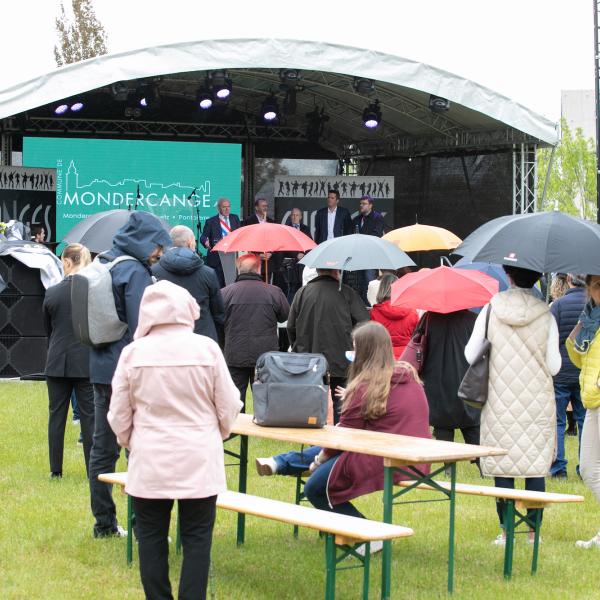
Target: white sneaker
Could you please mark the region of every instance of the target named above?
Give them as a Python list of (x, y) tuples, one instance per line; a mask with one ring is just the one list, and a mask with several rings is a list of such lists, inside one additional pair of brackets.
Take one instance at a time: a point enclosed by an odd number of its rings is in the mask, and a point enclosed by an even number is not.
[(258, 475), (261, 476), (271, 476), (277, 474), (277, 464), (273, 457), (267, 457), (265, 458), (256, 458), (255, 463)]
[(505, 535), (502, 533), (495, 538), (492, 542), (493, 545), (501, 547), (505, 547), (506, 545), (506, 539)]
[(117, 537), (127, 537), (128, 535), (128, 533), (126, 529), (119, 525), (117, 525), (117, 529), (115, 533), (113, 534)]
[(587, 541), (581, 540), (576, 541), (576, 547), (584, 549), (589, 549), (595, 547), (600, 549), (600, 532), (591, 539)]
[[(379, 540), (375, 540), (370, 543), (370, 552), (371, 556), (383, 550), (383, 541)], [(360, 556), (365, 556), (366, 550), (366, 544), (363, 544), (357, 548), (356, 551)]]
[(78, 419), (72, 419), (72, 425), (75, 426), (79, 426), (80, 424), (80, 420)]

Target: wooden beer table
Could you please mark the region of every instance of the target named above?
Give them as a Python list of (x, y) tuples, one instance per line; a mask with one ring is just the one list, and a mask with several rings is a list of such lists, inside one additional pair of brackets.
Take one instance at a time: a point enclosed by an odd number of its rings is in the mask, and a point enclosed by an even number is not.
[[(340, 427), (328, 426), (318, 429), (262, 427), (255, 424), (250, 414), (239, 414), (231, 432), (240, 436), (240, 449), (239, 454), (226, 448), (225, 453), (239, 460), (239, 492), (246, 492), (247, 482), (248, 438), (253, 437), (282, 441), (291, 444), (313, 445), (343, 451), (348, 451), (383, 457), (384, 467), (383, 522), (392, 523), (393, 510), (394, 500), (423, 484), (427, 484), (444, 495), (449, 502), (448, 565), (447, 587), (449, 592), (453, 592), (456, 485), (456, 462), (468, 461), (487, 456), (499, 456), (508, 453), (503, 449), (443, 441)], [(384, 541), (382, 564), (382, 584), (381, 599), (390, 599), (391, 587), (391, 541)], [(450, 473), (449, 487), (440, 485), (433, 478), (446, 470), (445, 464), (427, 474), (422, 472), (417, 465), (431, 463), (447, 463)], [(412, 480), (411, 485), (394, 492), (393, 479), (394, 470), (400, 472)], [(238, 514), (237, 543), (243, 545), (245, 533), (245, 514)]]

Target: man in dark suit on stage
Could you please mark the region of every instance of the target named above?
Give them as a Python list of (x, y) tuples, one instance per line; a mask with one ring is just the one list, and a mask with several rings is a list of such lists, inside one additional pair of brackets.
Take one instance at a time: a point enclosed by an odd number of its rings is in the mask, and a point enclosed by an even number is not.
[(206, 264), (214, 269), (216, 273), (221, 287), (225, 286), (224, 274), (218, 252), (213, 252), (212, 248), (224, 237), (241, 226), (240, 220), (238, 216), (234, 214), (230, 214), (231, 207), (230, 200), (226, 198), (220, 198), (217, 203), (218, 214), (206, 220), (200, 240), (201, 244), (208, 250), (206, 260)]
[[(374, 210), (372, 197), (366, 194), (361, 197), (359, 204), (359, 214), (352, 220), (352, 229), (353, 233), (382, 237), (384, 233), (384, 219), (382, 214)], [(370, 281), (377, 278), (377, 269), (370, 269), (356, 272), (358, 291), (365, 304), (369, 304), (367, 297), (368, 285)]]
[[(265, 223), (274, 223), (273, 219), (268, 216), (268, 203), (266, 199), (258, 197), (254, 203), (255, 212), (243, 221), (243, 226)], [(276, 260), (276, 253), (271, 253), (269, 252), (264, 254), (261, 253), (257, 254), (263, 262), (262, 276), (264, 281), (267, 283), (271, 282)], [(267, 269), (264, 269), (264, 264), (265, 258), (267, 261)]]
[(350, 212), (345, 208), (339, 205), (339, 192), (336, 190), (329, 190), (327, 197), (327, 206), (317, 211), (315, 218), (315, 236), (314, 241), (318, 244), (326, 240), (347, 235), (352, 233), (352, 222)]

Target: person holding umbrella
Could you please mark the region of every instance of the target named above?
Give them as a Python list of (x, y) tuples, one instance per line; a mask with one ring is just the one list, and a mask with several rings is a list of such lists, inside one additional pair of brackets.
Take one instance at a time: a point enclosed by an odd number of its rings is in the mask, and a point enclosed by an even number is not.
[[(478, 316), (470, 339), (465, 349), (465, 357), (470, 364), (474, 361), (485, 338), (487, 325), (487, 337), (491, 343), (488, 397), (481, 413), (480, 441), (483, 445), (504, 447), (509, 453), (500, 457), (485, 457), (480, 461), (483, 475), (494, 476), (496, 487), (515, 488), (515, 478), (525, 479), (525, 489), (532, 491), (545, 491), (545, 478), (549, 473), (554, 457), (556, 438), (556, 409), (552, 376), (557, 374), (561, 366), (558, 329), (547, 304), (534, 296), (531, 289), (541, 275), (538, 271), (511, 266), (504, 266), (512, 287), (495, 295)], [(502, 531), (494, 541), (495, 545), (504, 546), (506, 542), (504, 527), (506, 501), (497, 501), (497, 510)], [(530, 524), (528, 541), (533, 544), (534, 536), (532, 524), (542, 518), (542, 509), (529, 509), (526, 514)]]
[[(584, 482), (592, 491), (596, 499), (600, 502), (600, 381), (598, 375), (600, 371), (600, 342), (598, 342), (600, 327), (600, 275), (589, 275), (585, 278), (588, 299), (578, 323), (565, 342), (569, 357), (575, 366), (581, 369), (579, 379), (582, 401), (586, 411), (581, 439), (580, 462), (580, 473)], [(587, 549), (595, 547), (600, 549), (600, 531), (588, 541), (580, 540), (576, 542), (577, 547)]]

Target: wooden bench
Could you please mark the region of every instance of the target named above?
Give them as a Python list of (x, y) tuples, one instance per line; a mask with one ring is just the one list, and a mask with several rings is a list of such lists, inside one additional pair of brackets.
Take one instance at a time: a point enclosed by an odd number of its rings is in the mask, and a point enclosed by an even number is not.
[[(363, 567), (363, 599), (369, 598), (370, 542), (377, 540), (390, 540), (413, 535), (413, 530), (409, 528), (375, 521), (342, 515), (306, 506), (300, 506), (280, 501), (227, 490), (217, 496), (217, 508), (317, 530), (325, 534), (326, 552), (326, 575), (325, 600), (335, 599), (335, 580), (338, 563), (350, 555), (359, 561), (358, 567)], [(133, 516), (131, 497), (128, 496), (127, 541), (127, 562), (131, 565), (132, 557)], [(127, 474), (123, 472), (98, 475), (98, 479), (106, 483), (119, 485), (124, 490)], [(365, 545), (364, 555), (357, 552), (358, 546)]]
[[(527, 517), (527, 509), (542, 509), (554, 504), (584, 502), (583, 496), (545, 492), (539, 492), (488, 486), (456, 483), (454, 493), (487, 497), (506, 501), (506, 506), (504, 519), (506, 538), (504, 566), (504, 576), (509, 580), (512, 574), (513, 551), (516, 528), (523, 523), (534, 531), (534, 538), (531, 574), (535, 574), (537, 570), (541, 523), (541, 513), (537, 511), (535, 520)], [(436, 487), (426, 484), (418, 484), (414, 481), (402, 481), (398, 485), (402, 487), (424, 490), (439, 491)], [(436, 486), (447, 492), (451, 490), (451, 484), (447, 482), (436, 482)]]

